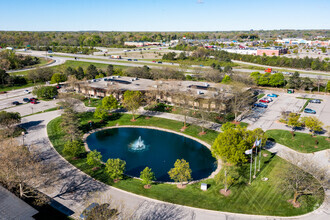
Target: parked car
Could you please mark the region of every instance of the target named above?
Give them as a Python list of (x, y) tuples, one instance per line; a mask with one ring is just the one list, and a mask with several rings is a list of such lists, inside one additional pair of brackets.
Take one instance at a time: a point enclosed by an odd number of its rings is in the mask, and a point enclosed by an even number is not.
[(134, 59), (133, 61), (138, 61), (138, 59)]
[(127, 61), (132, 61), (132, 59), (127, 59)]
[(57, 85), (56, 88), (59, 89), (61, 88), (61, 85)]
[(27, 102), (26, 103), (30, 102), (30, 99), (28, 98), (23, 98), (23, 102)]
[(82, 220), (87, 219), (88, 215), (89, 212), (94, 208), (100, 205), (97, 203), (91, 203), (82, 213), (80, 216), (80, 219)]
[(260, 99), (259, 102), (268, 103), (271, 101), (264, 99)]
[(30, 102), (38, 99), (33, 97), (29, 99), (30, 101)]
[(262, 99), (267, 100), (270, 102), (274, 101), (273, 100), (273, 99), (269, 97), (266, 97)]
[(156, 63), (156, 61), (154, 60), (151, 62)]
[(24, 90), (24, 93), (29, 94), (31, 92), (28, 90)]
[(316, 111), (308, 108), (305, 108), (304, 111), (306, 113), (312, 114), (316, 114)]
[(158, 61), (158, 64), (162, 64), (162, 61)]
[(321, 100), (317, 99), (313, 99), (308, 102), (312, 103), (321, 103)]
[(267, 108), (268, 106), (268, 105), (261, 103), (255, 103), (254, 106), (255, 107)]
[(37, 99), (36, 101), (35, 99), (30, 102), (32, 104), (37, 104)]
[(13, 105), (17, 105), (21, 104), (17, 101), (12, 102)]
[(271, 94), (267, 94), (268, 97), (273, 97), (277, 98), (278, 96), (278, 95), (273, 93)]

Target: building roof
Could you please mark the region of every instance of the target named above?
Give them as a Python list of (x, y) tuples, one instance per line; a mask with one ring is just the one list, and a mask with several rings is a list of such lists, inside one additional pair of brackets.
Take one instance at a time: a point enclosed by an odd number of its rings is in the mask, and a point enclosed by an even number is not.
[(31, 216), (37, 215), (38, 211), (29, 205), (1, 186), (0, 187), (0, 219), (13, 220), (24, 220), (35, 219)]

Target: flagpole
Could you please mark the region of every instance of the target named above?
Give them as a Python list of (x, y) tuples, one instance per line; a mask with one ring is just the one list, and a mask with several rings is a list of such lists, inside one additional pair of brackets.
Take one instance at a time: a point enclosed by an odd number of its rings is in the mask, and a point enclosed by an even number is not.
[(259, 164), (258, 171), (260, 171), (260, 167), (261, 155), (262, 139), (260, 139), (260, 144), (259, 157)]
[(249, 184), (251, 184), (251, 180), (252, 168), (252, 160), (253, 152), (253, 148), (251, 149), (251, 153), (250, 166), (250, 173)]
[(254, 178), (255, 180), (256, 176), (256, 172), (257, 166), (256, 168), (257, 164), (258, 156), (258, 150), (257, 152), (258, 147), (256, 144), (256, 153), (255, 166), (253, 179)]

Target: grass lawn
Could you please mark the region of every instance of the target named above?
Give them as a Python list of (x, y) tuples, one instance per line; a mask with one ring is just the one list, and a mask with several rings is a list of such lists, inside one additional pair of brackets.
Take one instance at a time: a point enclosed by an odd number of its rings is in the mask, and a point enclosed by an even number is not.
[(260, 99), (266, 95), (263, 93), (260, 94), (256, 97), (259, 99)]
[[(310, 153), (319, 151), (327, 149), (330, 149), (330, 141), (326, 140), (327, 138), (324, 136), (320, 136), (312, 137), (311, 135), (304, 133), (299, 132), (295, 132), (295, 135), (293, 139), (291, 134), (290, 131), (284, 130), (280, 130), (276, 129), (274, 130), (270, 130), (266, 131), (268, 138), (272, 139), (276, 142), (280, 144), (284, 145), (290, 148), (299, 152), (306, 153)], [(317, 146), (316, 144), (316, 139), (318, 142)]]
[(0, 85), (0, 92), (9, 91), (13, 90), (26, 88), (35, 86), (39, 85), (43, 85), (46, 83), (37, 83), (35, 84), (33, 83), (29, 83), (24, 85), (19, 86), (15, 86), (1, 87)]
[[(84, 153), (77, 161), (63, 155), (68, 161), (81, 170), (91, 176), (105, 183), (121, 189), (141, 195), (160, 200), (178, 204), (207, 209), (232, 212), (241, 213), (266, 215), (287, 216), (300, 215), (312, 211), (315, 204), (317, 203), (321, 204), (322, 198), (318, 198), (310, 196), (303, 196), (299, 198), (299, 202), (303, 205), (299, 208), (295, 208), (286, 201), (292, 197), (292, 193), (283, 190), (278, 180), (277, 175), (281, 170), (280, 165), (288, 164), (286, 161), (266, 151), (262, 152), (267, 154), (261, 161), (261, 170), (250, 186), (244, 183), (235, 185), (231, 187), (232, 194), (228, 197), (222, 196), (219, 192), (223, 185), (215, 183), (214, 179), (209, 179), (203, 182), (209, 184), (209, 189), (205, 192), (200, 190), (200, 183), (191, 184), (185, 189), (179, 189), (174, 185), (161, 183), (152, 185), (151, 189), (144, 189), (140, 180), (129, 178), (127, 177), (115, 184), (105, 172), (104, 167), (96, 171), (92, 171), (92, 167), (86, 164), (86, 157)], [(86, 132), (91, 129), (88, 123), (92, 119), (94, 128), (106, 126), (111, 126), (116, 124), (123, 125), (131, 124), (138, 125), (147, 125), (160, 127), (178, 131), (184, 123), (176, 121), (154, 117), (147, 119), (141, 116), (137, 117), (137, 121), (131, 122), (131, 115), (123, 114), (113, 115), (111, 120), (103, 122), (94, 118), (92, 113), (82, 113), (79, 115), (82, 131)], [(63, 138), (64, 134), (60, 126), (61, 118), (59, 117), (50, 122), (47, 126), (48, 135), (56, 150), (61, 154), (64, 142)], [(201, 129), (191, 124), (184, 133), (198, 138), (212, 144), (218, 133), (214, 131), (207, 131), (206, 135), (200, 137), (198, 134)], [(242, 177), (247, 179), (249, 174), (249, 164), (242, 166)], [(262, 176), (270, 179), (265, 182), (261, 181)]]
[(102, 99), (91, 98), (89, 99), (87, 98), (83, 101), (85, 106), (90, 107), (96, 107), (100, 105), (101, 105), (102, 101)]

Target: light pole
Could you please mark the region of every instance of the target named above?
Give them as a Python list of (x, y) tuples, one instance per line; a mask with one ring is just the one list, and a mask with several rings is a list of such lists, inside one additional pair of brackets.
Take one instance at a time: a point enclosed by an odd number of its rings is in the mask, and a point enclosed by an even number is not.
[(251, 184), (251, 180), (252, 168), (252, 156), (253, 148), (249, 149), (251, 150), (246, 150), (245, 153), (247, 155), (251, 154), (250, 163), (250, 173), (249, 184)]
[(255, 166), (253, 178), (255, 179), (256, 177), (257, 161), (258, 159), (258, 151), (257, 150), (258, 148), (256, 144), (256, 155), (255, 159), (256, 157), (255, 162)]
[(259, 162), (258, 171), (260, 171), (260, 166), (261, 154), (262, 140), (263, 139), (260, 139), (259, 146), (260, 146), (259, 155)]
[(31, 107), (32, 115), (33, 113), (33, 107)]
[(22, 135), (22, 144), (24, 147), (24, 143), (25, 133), (23, 130)]

